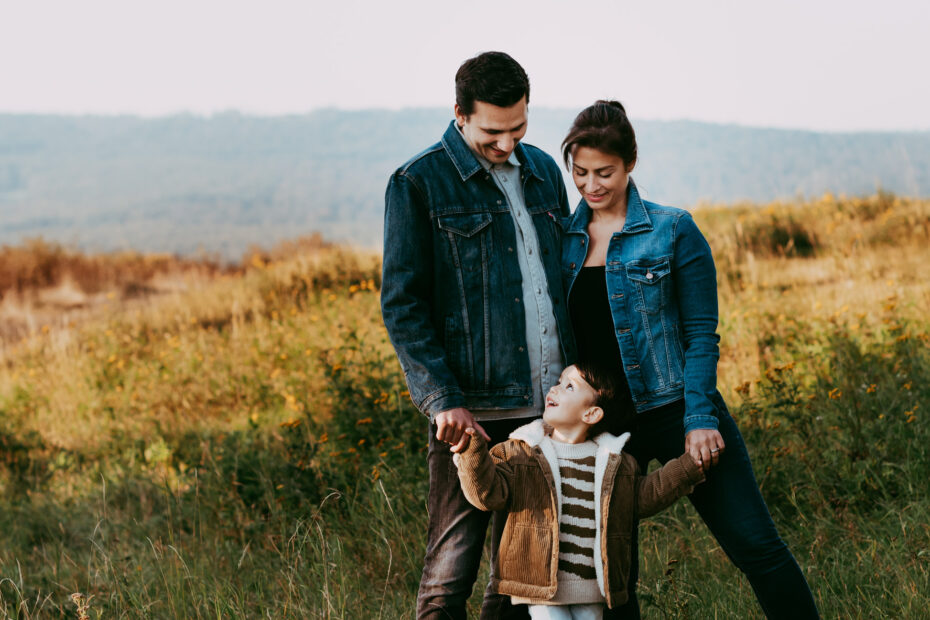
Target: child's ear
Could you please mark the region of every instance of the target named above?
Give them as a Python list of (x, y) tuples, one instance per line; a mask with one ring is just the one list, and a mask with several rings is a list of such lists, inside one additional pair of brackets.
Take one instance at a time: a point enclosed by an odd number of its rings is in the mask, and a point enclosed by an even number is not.
[(583, 414), (582, 419), (586, 424), (591, 425), (597, 424), (603, 417), (604, 413), (602, 408), (598, 406), (591, 407)]

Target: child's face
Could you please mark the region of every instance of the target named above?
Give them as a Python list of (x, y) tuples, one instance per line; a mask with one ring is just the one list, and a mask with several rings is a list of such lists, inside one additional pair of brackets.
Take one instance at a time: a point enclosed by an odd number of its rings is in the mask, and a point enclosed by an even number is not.
[(575, 366), (571, 365), (564, 369), (560, 377), (559, 383), (552, 387), (547, 393), (545, 410), (543, 416), (543, 420), (555, 429), (562, 431), (589, 426), (592, 422), (586, 421), (586, 415), (594, 406), (596, 395), (595, 391), (583, 378)]

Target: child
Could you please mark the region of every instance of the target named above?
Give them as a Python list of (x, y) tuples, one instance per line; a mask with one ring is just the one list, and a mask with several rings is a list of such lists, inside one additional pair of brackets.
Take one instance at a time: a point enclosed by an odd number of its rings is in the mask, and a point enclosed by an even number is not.
[(593, 366), (578, 364), (565, 368), (558, 383), (549, 390), (543, 417), (519, 428), (489, 453), (485, 440), (471, 429), (469, 445), (454, 456), (462, 489), (470, 503), (482, 510), (508, 510), (508, 515), (491, 584), (498, 593), (510, 595), (514, 603), (528, 603), (532, 619), (601, 619), (605, 603), (609, 607), (624, 603), (631, 560), (631, 538), (635, 521), (664, 509), (704, 479), (701, 467), (687, 453), (647, 476), (641, 476), (635, 458), (621, 451), (630, 434), (615, 435), (600, 431), (617, 412), (613, 411), (613, 386), (609, 375)]

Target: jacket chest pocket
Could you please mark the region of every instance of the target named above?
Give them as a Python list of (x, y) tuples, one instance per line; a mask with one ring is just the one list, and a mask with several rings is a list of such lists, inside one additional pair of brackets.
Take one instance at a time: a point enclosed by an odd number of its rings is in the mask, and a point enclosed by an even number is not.
[(451, 255), (451, 260), (455, 267), (464, 272), (479, 272), (486, 270), (491, 242), (490, 236), (491, 232), (492, 215), (488, 213), (469, 213), (437, 216), (437, 225), (447, 239)]
[(670, 261), (667, 257), (659, 260), (650, 260), (634, 261), (626, 265), (626, 271), (629, 282), (635, 310), (651, 314), (657, 313), (667, 304), (671, 291), (672, 281)]

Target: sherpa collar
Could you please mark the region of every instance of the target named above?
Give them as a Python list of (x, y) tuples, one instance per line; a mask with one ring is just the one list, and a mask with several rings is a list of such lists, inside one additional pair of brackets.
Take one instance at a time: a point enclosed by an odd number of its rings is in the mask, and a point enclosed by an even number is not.
[[(552, 441), (546, 434), (543, 420), (540, 418), (518, 428), (511, 433), (509, 438), (522, 441), (531, 447), (542, 445), (544, 439)], [(606, 432), (600, 434), (592, 439), (598, 446), (599, 452), (603, 451), (609, 454), (619, 454), (629, 439), (630, 433), (625, 433), (619, 436), (615, 436)]]

